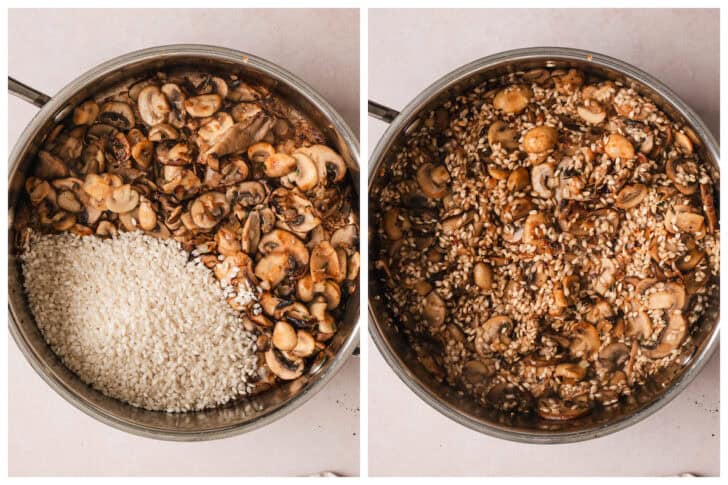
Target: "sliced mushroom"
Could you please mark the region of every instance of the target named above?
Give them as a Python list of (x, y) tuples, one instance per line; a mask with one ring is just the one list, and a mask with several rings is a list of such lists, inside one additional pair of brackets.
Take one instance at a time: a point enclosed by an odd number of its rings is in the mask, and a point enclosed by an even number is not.
[(118, 235), (118, 231), (115, 225), (109, 221), (100, 221), (96, 229), (96, 235), (101, 236), (112, 236), (114, 237)]
[(677, 190), (686, 195), (691, 195), (697, 191), (698, 187), (698, 166), (694, 160), (677, 158), (672, 158), (666, 162), (665, 167), (666, 174)]
[(304, 370), (304, 364), (303, 360), (292, 355), (288, 355), (276, 349), (272, 348), (265, 353), (265, 360), (267, 365), (274, 374), (281, 379), (286, 380), (293, 380), (301, 376)]
[(653, 329), (651, 320), (648, 314), (643, 310), (637, 310), (635, 315), (627, 319), (626, 335), (630, 337), (636, 337), (646, 339), (652, 335)]
[(493, 351), (501, 352), (505, 350), (511, 342), (510, 335), (513, 329), (513, 322), (510, 317), (503, 315), (497, 315), (492, 317), (476, 329), (475, 349), (478, 354), (484, 357), (488, 356)]
[(554, 165), (551, 163), (542, 163), (532, 168), (531, 173), (531, 183), (534, 191), (540, 198), (548, 199), (552, 197), (554, 188), (558, 185), (558, 178), (554, 177)]
[(139, 167), (145, 170), (149, 168), (151, 165), (154, 154), (154, 144), (148, 140), (144, 140), (135, 144), (131, 149), (131, 155), (132, 157)]
[(310, 201), (298, 191), (295, 189), (290, 191), (282, 187), (271, 193), (270, 202), (277, 217), (288, 225), (293, 231), (305, 233), (313, 229), (321, 223), (320, 218), (316, 216), (315, 211)]
[(51, 179), (65, 177), (69, 175), (69, 170), (65, 163), (59, 158), (44, 150), (38, 152), (38, 162), (34, 170), (34, 173), (37, 177), (45, 179)]
[(615, 281), (617, 272), (617, 265), (610, 259), (603, 256), (600, 260), (600, 272), (594, 284), (594, 290), (601, 295), (605, 295), (611, 288)]
[(73, 114), (73, 121), (74, 125), (91, 125), (96, 119), (100, 111), (100, 108), (98, 104), (92, 100), (89, 100), (76, 107)]
[(498, 92), (493, 99), (493, 106), (497, 109), (509, 114), (517, 114), (524, 110), (528, 106), (529, 101), (533, 94), (528, 86), (518, 85), (512, 85)]
[(261, 230), (260, 215), (258, 211), (251, 211), (248, 216), (241, 230), (241, 248), (243, 252), (250, 254), (254, 254), (258, 246), (261, 234)]
[(682, 309), (686, 303), (686, 289), (682, 284), (675, 282), (669, 282), (664, 284), (664, 289), (660, 289), (648, 295), (648, 305), (650, 309)]
[(300, 148), (295, 152), (302, 153), (310, 158), (316, 165), (318, 172), (318, 177), (319, 183), (325, 184), (328, 182), (335, 183), (339, 183), (343, 181), (347, 171), (347, 167), (342, 157), (335, 151), (324, 145), (318, 144), (305, 148)]
[(562, 421), (576, 419), (586, 415), (590, 413), (591, 409), (590, 405), (585, 402), (566, 402), (560, 399), (551, 397), (538, 400), (537, 410), (539, 415), (546, 420), (557, 421)]
[(296, 169), (288, 174), (284, 179), (288, 182), (297, 186), (301, 191), (306, 191), (313, 189), (318, 184), (318, 171), (316, 166), (312, 160), (306, 155), (302, 153), (294, 153), (293, 156), (296, 162)]
[(496, 145), (500, 146), (508, 150), (513, 150), (518, 148), (517, 134), (516, 130), (512, 129), (504, 121), (496, 121), (489, 127), (487, 136), (489, 144), (493, 150)]
[(298, 357), (305, 358), (311, 356), (314, 352), (316, 348), (316, 343), (314, 338), (308, 331), (304, 330), (297, 330), (297, 342), (295, 348), (290, 352), (294, 355)]
[(619, 342), (614, 342), (604, 347), (599, 353), (599, 358), (600, 362), (608, 371), (613, 372), (619, 369), (623, 368), (624, 364), (628, 361), (630, 354), (630, 348), (624, 344)]
[(104, 103), (101, 109), (98, 118), (98, 122), (123, 130), (128, 130), (135, 126), (135, 118), (132, 108), (126, 103), (115, 101)]
[(691, 250), (679, 258), (676, 262), (676, 268), (682, 273), (686, 273), (694, 269), (705, 257), (705, 252), (698, 250)]
[(671, 310), (668, 312), (667, 325), (663, 331), (661, 338), (657, 346), (653, 349), (644, 349), (643, 352), (649, 359), (659, 359), (665, 357), (670, 354), (683, 343), (687, 335), (687, 321), (679, 310)]
[(230, 211), (230, 206), (224, 194), (217, 192), (209, 192), (197, 197), (190, 207), (190, 213), (192, 220), (196, 226), (202, 229), (211, 229), (221, 221)]
[(177, 140), (180, 136), (178, 131), (173, 125), (166, 123), (160, 123), (150, 128), (148, 139), (151, 141), (156, 142), (170, 140)]
[(58, 193), (56, 202), (59, 207), (64, 210), (68, 212), (75, 213), (83, 211), (83, 206), (75, 194), (71, 191), (63, 191)]
[(622, 135), (617, 133), (610, 134), (604, 147), (605, 153), (613, 160), (619, 159), (624, 160), (632, 160), (635, 156), (635, 152), (634, 147), (628, 139)]
[(530, 181), (529, 174), (527, 168), (522, 167), (515, 170), (510, 173), (507, 179), (507, 187), (508, 191), (513, 193), (518, 192), (525, 190), (528, 186)]
[(703, 206), (703, 211), (708, 222), (708, 226), (711, 232), (715, 232), (718, 228), (718, 218), (714, 202), (712, 184), (708, 183), (700, 183), (700, 193)]
[(144, 88), (140, 91), (137, 101), (139, 113), (141, 118), (147, 125), (152, 126), (165, 122), (170, 112), (170, 107), (165, 96), (157, 85), (151, 85)]
[(587, 322), (580, 322), (575, 325), (572, 330), (573, 337), (570, 344), (569, 349), (574, 357), (591, 360), (594, 355), (598, 352), (600, 345), (600, 337), (595, 327)]
[(533, 128), (527, 131), (523, 139), (523, 149), (530, 154), (538, 154), (546, 152), (554, 147), (558, 141), (558, 132), (556, 128), (550, 126), (542, 125)]
[(184, 104), (186, 98), (177, 84), (168, 83), (161, 86), (161, 91), (166, 97), (169, 107), (168, 122), (176, 128), (182, 128), (185, 124), (186, 112)]
[(294, 157), (284, 153), (275, 153), (265, 158), (264, 164), (265, 168), (265, 174), (269, 177), (282, 177), (287, 175), (296, 169), (297, 161)]
[(385, 212), (383, 219), (383, 226), (385, 233), (390, 240), (396, 241), (402, 239), (405, 232), (409, 230), (411, 226), (409, 220), (400, 208), (391, 208)]
[(108, 197), (106, 197), (105, 202), (106, 207), (111, 211), (117, 213), (126, 213), (136, 208), (140, 201), (139, 193), (135, 190), (129, 184), (125, 184), (113, 189)]
[(615, 205), (620, 208), (626, 210), (635, 207), (641, 203), (647, 195), (647, 187), (642, 184), (636, 184), (634, 185), (627, 185), (618, 193)]
[(693, 144), (689, 137), (683, 132), (678, 131), (674, 133), (674, 145), (681, 154), (686, 155), (691, 155), (693, 152)]
[(492, 270), (488, 264), (482, 262), (478, 262), (474, 267), (473, 274), (473, 278), (476, 285), (482, 290), (487, 292), (491, 290), (493, 283), (493, 279)]
[(444, 322), (446, 314), (446, 308), (445, 303), (439, 295), (435, 291), (431, 291), (424, 300), (424, 307), (423, 305), (422, 315), (431, 328), (436, 328), (442, 325)]
[(311, 253), (310, 258), (310, 263), (311, 275), (315, 283), (321, 281), (327, 278), (338, 280), (345, 269), (340, 267), (339, 263), (339, 259), (335, 249), (328, 241), (323, 241), (316, 246)]
[(555, 368), (554, 375), (567, 379), (570, 381), (578, 381), (583, 379), (586, 375), (586, 368), (578, 363), (560, 363)]
[(184, 106), (187, 113), (191, 116), (197, 118), (202, 118), (211, 116), (217, 112), (222, 106), (222, 99), (220, 95), (216, 94), (206, 94), (187, 98), (184, 102)]
[(285, 253), (291, 256), (295, 259), (300, 267), (305, 267), (309, 261), (309, 253), (304, 243), (298, 237), (287, 231), (279, 229), (275, 229), (261, 237), (257, 250), (262, 254), (266, 255), (276, 253)]
[(435, 166), (427, 162), (418, 169), (416, 178), (419, 185), (425, 195), (431, 198), (440, 199), (446, 195), (448, 190), (447, 184), (450, 180), (450, 176), (446, 168), (443, 165)]
[(220, 157), (221, 156), (233, 153), (243, 153), (253, 144), (263, 140), (273, 124), (273, 120), (267, 116), (262, 115), (246, 121), (235, 123), (221, 135), (219, 139), (207, 153)]
[(593, 125), (596, 125), (604, 121), (606, 117), (606, 110), (599, 104), (595, 102), (589, 102), (588, 104), (577, 107), (577, 112), (580, 117), (586, 122)]
[(356, 225), (352, 224), (349, 224), (336, 230), (331, 236), (330, 242), (334, 248), (343, 247), (348, 253), (355, 249), (358, 238), (358, 230)]
[(275, 325), (271, 340), (272, 345), (280, 350), (287, 351), (293, 350), (296, 346), (298, 340), (296, 332), (292, 325), (284, 321), (278, 321)]

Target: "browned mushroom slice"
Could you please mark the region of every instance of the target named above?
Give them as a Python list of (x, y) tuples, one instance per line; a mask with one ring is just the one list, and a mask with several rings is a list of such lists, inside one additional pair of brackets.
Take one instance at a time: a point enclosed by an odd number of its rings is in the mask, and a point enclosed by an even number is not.
[(49, 179), (65, 177), (69, 175), (69, 170), (65, 163), (59, 158), (44, 150), (38, 152), (38, 162), (34, 170), (34, 173), (38, 178)]
[(481, 360), (471, 360), (464, 365), (462, 369), (462, 377), (465, 382), (471, 386), (477, 386), (486, 384), (489, 382), (489, 378), (495, 375), (496, 369), (494, 364), (490, 360), (486, 361), (491, 365), (486, 365), (486, 363)]
[(527, 131), (523, 138), (523, 149), (530, 154), (538, 154), (546, 152), (554, 147), (558, 141), (558, 132), (556, 128), (550, 126), (542, 125), (533, 128)]
[(441, 165), (435, 166), (427, 162), (418, 169), (416, 177), (418, 184), (425, 195), (430, 198), (441, 199), (448, 193), (448, 183), (450, 179), (450, 175), (445, 167)]
[(632, 160), (635, 156), (635, 152), (633, 144), (625, 137), (617, 132), (610, 134), (604, 147), (604, 151), (612, 160), (616, 160), (618, 158), (622, 160)]
[(316, 246), (311, 253), (310, 258), (310, 263), (311, 275), (314, 282), (322, 281), (327, 278), (338, 280), (345, 269), (340, 268), (338, 256), (335, 249), (328, 241), (323, 241)]
[(208, 153), (219, 157), (228, 154), (245, 152), (249, 146), (262, 140), (267, 134), (273, 123), (272, 119), (265, 115), (260, 115), (248, 121), (233, 124), (230, 128), (226, 130), (215, 144), (210, 149)]
[(186, 111), (184, 105), (185, 97), (180, 88), (176, 84), (169, 83), (162, 85), (161, 90), (168, 102), (170, 110), (168, 116), (168, 122), (177, 128), (181, 128), (185, 125)]
[(73, 114), (73, 123), (76, 125), (91, 125), (96, 119), (100, 111), (100, 108), (98, 104), (92, 100), (89, 100), (76, 107)]
[(558, 398), (552, 397), (539, 399), (537, 406), (537, 411), (540, 416), (545, 419), (555, 421), (562, 421), (576, 419), (586, 415), (592, 410), (588, 403), (578, 402), (566, 402)]
[(527, 413), (531, 411), (533, 407), (533, 397), (530, 393), (511, 383), (499, 383), (492, 387), (486, 396), (486, 400), (494, 407), (502, 411)]
[(700, 250), (695, 249), (690, 251), (677, 259), (676, 263), (676, 267), (682, 274), (686, 273), (694, 269), (705, 257), (705, 252)]
[(437, 328), (443, 324), (446, 316), (446, 308), (445, 303), (439, 295), (435, 291), (431, 291), (424, 300), (424, 304), (422, 308), (422, 316), (431, 328)]
[(244, 82), (239, 81), (233, 88), (228, 90), (227, 98), (235, 102), (251, 102), (259, 100), (263, 97), (263, 94), (257, 89)]
[(197, 227), (203, 229), (211, 229), (221, 221), (230, 211), (230, 206), (224, 194), (217, 192), (209, 192), (197, 197), (190, 207), (190, 213), (192, 220)]
[(53, 218), (52, 226), (55, 230), (60, 231), (66, 231), (71, 229), (77, 223), (76, 215), (62, 212), (58, 212)]
[(507, 187), (508, 191), (513, 193), (520, 192), (526, 189), (530, 182), (529, 172), (526, 168), (522, 167), (515, 170), (509, 174), (507, 181)]
[(151, 141), (156, 142), (170, 140), (177, 140), (180, 136), (178, 131), (175, 127), (170, 124), (166, 123), (160, 123), (150, 128), (148, 138)]
[(599, 334), (594, 326), (586, 322), (582, 322), (575, 324), (572, 330), (572, 338), (569, 349), (573, 356), (578, 358), (582, 357), (589, 360), (598, 352), (600, 345), (600, 339)]
[(556, 186), (558, 185), (558, 178), (554, 176), (554, 165), (551, 163), (543, 163), (536, 166), (531, 169), (531, 184), (535, 193), (541, 198), (548, 199), (552, 197)]
[(278, 321), (275, 325), (271, 340), (272, 345), (280, 350), (287, 351), (293, 350), (296, 346), (298, 338), (295, 330), (292, 325), (284, 321)]
[(128, 184), (127, 184), (114, 188), (105, 200), (106, 207), (111, 211), (117, 213), (126, 213), (136, 208), (140, 201), (139, 193)]
[(135, 117), (132, 109), (128, 104), (117, 101), (112, 101), (104, 104), (101, 108), (98, 118), (98, 122), (123, 130), (128, 130), (135, 126)]
[(264, 162), (265, 170), (265, 174), (269, 177), (282, 177), (289, 174), (296, 169), (296, 159), (288, 154), (282, 153), (275, 153), (265, 158)]
[(134, 145), (131, 150), (131, 154), (134, 160), (140, 168), (147, 170), (151, 165), (154, 153), (154, 144), (148, 140), (142, 140)]
[[(258, 163), (265, 163), (268, 159), (276, 154), (275, 148), (270, 143), (264, 142), (259, 142), (250, 146), (247, 150), (247, 155), (251, 162)], [(288, 173), (287, 171), (278, 175), (271, 175), (266, 169), (266, 174), (271, 177), (279, 177)], [(265, 168), (268, 168), (267, 163)]]
[(637, 310), (635, 316), (631, 316), (627, 320), (626, 334), (630, 337), (638, 337), (642, 339), (647, 339), (652, 335), (653, 329), (651, 320), (648, 314), (643, 310)]
[(531, 91), (527, 86), (521, 85), (512, 85), (503, 89), (496, 94), (493, 100), (493, 107), (508, 114), (517, 114), (524, 110), (528, 105), (530, 99), (533, 95)]
[(406, 231), (408, 231), (411, 226), (406, 215), (400, 208), (391, 208), (386, 211), (383, 217), (383, 229), (388, 238), (394, 241), (402, 239)]
[(583, 379), (586, 375), (586, 368), (578, 363), (562, 363), (557, 365), (556, 366), (554, 372), (555, 376), (561, 377), (570, 382), (575, 382)]
[(254, 254), (258, 246), (261, 234), (260, 216), (258, 211), (251, 211), (246, 219), (246, 220), (241, 231), (241, 247), (244, 252), (250, 254)]
[(202, 120), (202, 124), (197, 131), (197, 142), (200, 147), (210, 147), (215, 145), (222, 137), (234, 124), (234, 119), (226, 112), (222, 111), (209, 118)]
[(114, 236), (114, 237), (118, 235), (118, 231), (115, 225), (109, 221), (100, 221), (96, 229), (96, 235), (101, 236)]
[(107, 154), (112, 161), (119, 162), (124, 162), (130, 158), (131, 154), (131, 147), (124, 133), (123, 132), (119, 132), (107, 141)]
[(265, 360), (267, 365), (274, 374), (281, 379), (286, 380), (293, 380), (301, 376), (304, 370), (304, 363), (302, 359), (292, 355), (289, 355), (283, 352), (273, 348), (272, 348), (265, 353)]
[(56, 195), (54, 190), (48, 182), (35, 177), (29, 177), (26, 181), (25, 188), (30, 198), (31, 204), (38, 205), (47, 198), (52, 198)]
[(287, 231), (279, 229), (275, 229), (261, 237), (257, 250), (264, 255), (275, 253), (287, 253), (295, 259), (300, 267), (305, 267), (309, 261), (309, 253), (304, 243), (298, 237)]
[(647, 190), (646, 185), (640, 184), (639, 184), (625, 186), (618, 194), (615, 205), (622, 209), (630, 209), (640, 204), (647, 194)]
[(272, 192), (270, 198), (270, 204), (278, 218), (289, 226), (291, 230), (301, 233), (305, 233), (313, 229), (321, 223), (320, 218), (316, 216), (313, 206), (309, 200), (301, 193), (296, 189), (290, 191), (281, 187)]
[(711, 232), (715, 232), (718, 227), (718, 219), (713, 196), (713, 186), (709, 183), (700, 183), (700, 193), (703, 206), (703, 211), (708, 222), (708, 226)]
[(612, 372), (622, 368), (627, 361), (630, 355), (630, 349), (625, 344), (618, 342), (614, 342), (604, 347), (599, 353), (599, 361), (608, 371)]
[(598, 103), (591, 101), (587, 104), (583, 105), (577, 107), (577, 113), (583, 120), (589, 124), (596, 125), (602, 122), (606, 117), (606, 110)]
[(687, 335), (687, 329), (688, 325), (686, 319), (679, 310), (668, 310), (667, 325), (663, 331), (658, 345), (653, 349), (643, 349), (643, 353), (649, 358), (654, 359), (659, 359), (665, 357), (670, 354), (683, 343)]
[(478, 354), (485, 357), (494, 351), (500, 352), (505, 350), (511, 342), (510, 335), (513, 329), (513, 322), (510, 317), (502, 315), (497, 315), (492, 317), (476, 329), (475, 349)]
[(291, 184), (297, 186), (300, 190), (305, 191), (313, 189), (319, 181), (317, 168), (313, 161), (306, 155), (302, 153), (294, 153), (293, 156), (296, 162), (296, 168), (286, 176), (283, 178), (284, 184)]
[(698, 165), (694, 160), (681, 158), (672, 158), (666, 162), (665, 167), (666, 174), (677, 190), (686, 195), (691, 195), (697, 191), (698, 187)]
[(686, 291), (684, 286), (678, 282), (672, 281), (664, 284), (664, 289), (659, 289), (648, 296), (648, 304), (651, 309), (683, 309), (686, 303)]
[(487, 135), (488, 141), (491, 148), (495, 148), (496, 145), (500, 146), (508, 150), (513, 150), (518, 148), (517, 134), (516, 130), (511, 128), (503, 121), (496, 121), (489, 127)]
[(343, 181), (347, 171), (347, 167), (342, 157), (336, 152), (327, 146), (319, 144), (308, 147), (300, 148), (295, 151), (298, 153), (302, 153), (307, 156), (313, 161), (317, 168), (318, 182), (325, 185), (327, 182), (338, 183)]
[(167, 119), (170, 109), (167, 99), (158, 86), (154, 85), (150, 85), (143, 88), (139, 93), (137, 101), (137, 107), (142, 121), (148, 125), (153, 126), (165, 122)]
[(215, 240), (217, 247), (217, 252), (225, 256), (231, 256), (241, 251), (241, 245), (237, 238), (237, 234), (229, 227), (223, 226), (215, 233)]
[(222, 106), (222, 98), (217, 94), (206, 94), (187, 98), (184, 102), (184, 106), (187, 113), (191, 116), (197, 118), (202, 118), (211, 116), (217, 112)]
[(493, 276), (491, 267), (487, 264), (482, 262), (478, 262), (474, 267), (473, 274), (473, 279), (475, 284), (483, 291), (490, 291), (492, 287), (493, 283)]
[(333, 247), (337, 248), (342, 247), (348, 252), (350, 252), (356, 248), (358, 237), (358, 233), (357, 226), (353, 224), (349, 224), (336, 230), (331, 236), (330, 241)]
[(316, 344), (315, 340), (312, 335), (308, 331), (299, 329), (297, 332), (297, 342), (295, 348), (290, 352), (294, 355), (298, 357), (305, 358), (311, 356), (314, 352), (316, 348)]

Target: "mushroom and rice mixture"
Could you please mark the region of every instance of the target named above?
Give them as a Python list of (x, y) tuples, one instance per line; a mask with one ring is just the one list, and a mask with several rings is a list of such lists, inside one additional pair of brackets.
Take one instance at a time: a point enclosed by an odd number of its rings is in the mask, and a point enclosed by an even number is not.
[(422, 116), (386, 173), (387, 181), (374, 197), (381, 202), (373, 215), (375, 231), (374, 272), (386, 287), (383, 298), (398, 328), (406, 334), (422, 365), (437, 379), (448, 383), (485, 405), (511, 413), (536, 413), (546, 420), (565, 420), (587, 415), (595, 406), (613, 406), (677, 359), (716, 293), (719, 273), (719, 228), (714, 195), (719, 180), (698, 154), (702, 143), (690, 128), (673, 122), (651, 102), (621, 83), (591, 78), (581, 71), (539, 69), (492, 80)]
[[(184, 310), (169, 309), (152, 301), (140, 311), (182, 320), (163, 323), (156, 342), (158, 355), (179, 359), (178, 366), (161, 366), (162, 372), (179, 372), (178, 382), (191, 382), (194, 389), (179, 392), (179, 399), (157, 399), (154, 385), (174, 376), (161, 375), (151, 381), (142, 373), (124, 376), (125, 391), (111, 389), (104, 383), (89, 382), (111, 395), (149, 409), (186, 410), (218, 405), (240, 395), (260, 393), (282, 380), (292, 380), (317, 367), (331, 354), (327, 343), (336, 333), (347, 299), (356, 292), (359, 268), (357, 207), (345, 160), (325, 143), (324, 134), (284, 100), (262, 86), (247, 83), (238, 77), (177, 69), (124, 83), (79, 104), (71, 115), (48, 134), (25, 186), (28, 203), (19, 205), (14, 220), (21, 255), (33, 255), (22, 264), (25, 272), (68, 261), (33, 247), (82, 246), (86, 252), (77, 253), (79, 266), (113, 267), (130, 251), (149, 263), (146, 275), (118, 269), (120, 292), (143, 283), (148, 290), (163, 292), (177, 267), (167, 270), (153, 261), (155, 253), (144, 255), (150, 237), (166, 241), (186, 255), (192, 268), (204, 268), (220, 291), (216, 293), (235, 316), (239, 328), (206, 319), (209, 328), (182, 317), (211, 299), (210, 289), (199, 289), (200, 302), (188, 291), (174, 298), (161, 294), (158, 301), (182, 306)], [(151, 334), (121, 314), (115, 319), (87, 312), (48, 312), (43, 302), (57, 302), (61, 288), (36, 274), (26, 274), (25, 285), (36, 321), (54, 348), (73, 349), (75, 371), (93, 364), (79, 361), (78, 356), (101, 360), (105, 354), (139, 359), (135, 348)], [(206, 358), (199, 342), (186, 354), (187, 332), (203, 332), (211, 345), (249, 338), (254, 342), (250, 349), (256, 371), (249, 374), (247, 365), (234, 365), (246, 371), (229, 382), (229, 395), (204, 396), (206, 383), (192, 374)], [(125, 335), (118, 347), (78, 349), (94, 339), (60, 342), (93, 331)], [(78, 301), (111, 296), (97, 288), (110, 280), (102, 271), (94, 281), (79, 287)], [(104, 253), (108, 266), (92, 259), (98, 246), (86, 239), (120, 240), (118, 254)], [(218, 361), (204, 372), (227, 374)], [(52, 242), (57, 233), (73, 236), (70, 241)], [(158, 322), (160, 317), (149, 315), (140, 322)], [(187, 285), (200, 285), (197, 272)], [(70, 329), (59, 333), (58, 325)], [(91, 278), (98, 272), (83, 272)]]

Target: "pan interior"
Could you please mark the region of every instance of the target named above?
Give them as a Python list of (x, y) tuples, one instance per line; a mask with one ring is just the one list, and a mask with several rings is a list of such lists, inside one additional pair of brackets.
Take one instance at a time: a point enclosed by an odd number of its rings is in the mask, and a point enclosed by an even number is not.
[(80, 77), (57, 95), (36, 117), (23, 134), (15, 149), (15, 156), (9, 179), (9, 202), (10, 226), (8, 230), (9, 252), (8, 267), (10, 326), (17, 343), (39, 373), (57, 392), (87, 413), (106, 423), (134, 433), (163, 439), (194, 440), (217, 438), (253, 429), (279, 417), (303, 402), (324, 384), (353, 350), (357, 338), (359, 307), (359, 289), (347, 301), (343, 319), (337, 333), (329, 342), (332, 356), (297, 380), (287, 382), (257, 396), (240, 400), (223, 407), (203, 411), (176, 414), (139, 409), (104, 395), (85, 384), (73, 373), (66, 368), (45, 342), (30, 313), (23, 290), (22, 273), (15, 248), (16, 235), (12, 226), (13, 210), (22, 197), (26, 174), (30, 172), (37, 152), (54, 126), (72, 113), (74, 107), (82, 101), (120, 84), (140, 79), (161, 70), (180, 69), (200, 70), (218, 74), (234, 74), (246, 81), (267, 87), (313, 122), (324, 134), (328, 143), (341, 154), (348, 166), (348, 178), (358, 195), (359, 189), (359, 171), (356, 142), (340, 120), (327, 115), (328, 105), (322, 106), (318, 97), (310, 94), (307, 87), (287, 82), (285, 71), (271, 72), (271, 66), (264, 61), (251, 59), (245, 63), (232, 59), (244, 59), (243, 54), (219, 49), (208, 57), (195, 47), (193, 53), (185, 53), (183, 48), (171, 54), (169, 49), (157, 48), (158, 55), (149, 52), (130, 54), (135, 59), (113, 60)]
[[(530, 442), (564, 442), (588, 439), (618, 430), (648, 415), (674, 395), (673, 391), (686, 385), (694, 376), (696, 364), (704, 364), (716, 340), (719, 315), (719, 299), (715, 299), (692, 334), (694, 344), (684, 349), (677, 362), (618, 405), (600, 408), (585, 417), (568, 421), (548, 421), (533, 415), (516, 415), (481, 406), (447, 384), (438, 382), (420, 363), (400, 329), (400, 324), (384, 303), (387, 290), (382, 273), (375, 268), (375, 261), (370, 257), (369, 298), (370, 332), (387, 361), (410, 388), (429, 404), (447, 416), (475, 430), (507, 439)], [(407, 131), (418, 124), (420, 116), (439, 107), (447, 101), (478, 86), (484, 86), (484, 92), (498, 86), (498, 78), (508, 73), (540, 68), (576, 68), (594, 76), (618, 82), (631, 87), (651, 100), (674, 120), (689, 125), (702, 136), (706, 131), (704, 127), (696, 127), (681, 110), (657, 89), (642, 81), (628, 77), (606, 63), (594, 62), (585, 55), (551, 56), (525, 54), (519, 59), (508, 58), (507, 53), (488, 63), (489, 58), (465, 66), (438, 81), (411, 102), (390, 127), (375, 151), (370, 167), (369, 204), (372, 209), (378, 207), (380, 191), (385, 187), (388, 168), (405, 143)], [(717, 148), (709, 149), (709, 142), (702, 144), (700, 156), (710, 164), (714, 180), (719, 180)], [(370, 228), (370, 255), (378, 254), (377, 238), (371, 236), (378, 229)]]

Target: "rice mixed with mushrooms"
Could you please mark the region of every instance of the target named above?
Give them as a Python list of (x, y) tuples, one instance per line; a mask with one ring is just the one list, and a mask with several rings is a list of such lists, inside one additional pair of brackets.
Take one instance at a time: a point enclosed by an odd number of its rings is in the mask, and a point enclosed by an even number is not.
[(614, 405), (691, 349), (691, 335), (716, 294), (719, 271), (719, 232), (714, 193), (718, 175), (700, 158), (701, 142), (691, 128), (674, 123), (650, 101), (621, 83), (591, 78), (580, 70), (536, 70), (491, 80), (422, 116), (387, 171), (385, 185), (375, 195), (373, 273), (388, 288), (383, 297), (393, 320), (407, 336), (422, 365), (438, 380), (443, 380), (487, 406), (514, 413), (536, 413), (545, 419), (575, 419), (588, 413), (596, 406)]

